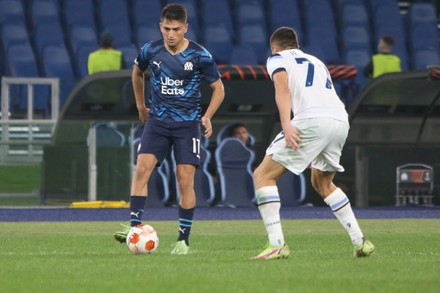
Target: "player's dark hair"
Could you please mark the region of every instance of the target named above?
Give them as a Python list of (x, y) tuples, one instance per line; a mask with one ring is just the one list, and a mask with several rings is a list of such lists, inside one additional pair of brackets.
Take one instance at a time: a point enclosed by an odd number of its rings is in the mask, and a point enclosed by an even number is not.
[(382, 36), (382, 38), (383, 42), (389, 46), (393, 46), (394, 45), (394, 41), (393, 37), (392, 37), (388, 35), (386, 35)]
[(169, 3), (163, 8), (161, 16), (161, 22), (165, 19), (170, 20), (174, 20), (179, 21), (183, 23), (187, 23), (187, 11), (184, 5), (173, 3)]
[(299, 47), (299, 43), (297, 34), (294, 29), (293, 29), (289, 27), (280, 27), (273, 33), (270, 39), (270, 44), (275, 44), (282, 49), (298, 49)]

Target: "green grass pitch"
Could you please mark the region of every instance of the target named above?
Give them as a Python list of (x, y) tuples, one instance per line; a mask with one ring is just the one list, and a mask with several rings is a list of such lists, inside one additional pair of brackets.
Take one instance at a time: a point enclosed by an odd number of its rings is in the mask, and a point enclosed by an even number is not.
[(365, 234), (376, 246), (376, 253), (368, 258), (356, 259), (352, 257), (352, 246), (347, 234), (336, 220), (283, 220), (286, 240), (292, 251), (290, 258), (283, 260), (261, 261), (248, 260), (266, 246), (266, 238), (261, 220), (231, 221), (194, 221), (189, 255), (179, 256), (170, 255), (177, 235), (177, 221), (148, 222), (158, 230), (160, 243), (157, 253), (150, 255), (131, 255), (125, 245), (113, 240), (112, 233), (120, 227), (118, 222), (50, 222), (0, 223), (0, 292), (205, 292), (388, 292), (440, 292), (440, 220), (429, 219), (402, 219), (398, 220), (359, 220)]

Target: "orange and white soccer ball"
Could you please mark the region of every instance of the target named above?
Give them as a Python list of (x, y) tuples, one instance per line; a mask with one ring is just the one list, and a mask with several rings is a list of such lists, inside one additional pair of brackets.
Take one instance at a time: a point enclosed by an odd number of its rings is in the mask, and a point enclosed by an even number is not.
[(135, 254), (150, 254), (156, 251), (158, 247), (159, 243), (159, 239), (157, 233), (153, 227), (149, 225), (142, 224), (131, 228), (127, 236), (126, 242), (128, 247), (129, 251)]

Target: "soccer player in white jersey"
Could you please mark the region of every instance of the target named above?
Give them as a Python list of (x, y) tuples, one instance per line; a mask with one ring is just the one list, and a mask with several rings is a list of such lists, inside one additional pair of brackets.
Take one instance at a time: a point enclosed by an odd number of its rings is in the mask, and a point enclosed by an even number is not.
[(339, 162), (342, 150), (349, 131), (348, 115), (343, 104), (340, 100), (334, 89), (330, 75), (325, 65), (319, 59), (300, 50), (296, 32), (292, 28), (282, 27), (274, 32), (270, 39), (270, 46), (273, 55), (267, 60), (267, 70), (274, 83), (275, 91), (275, 98), (279, 113), (282, 130), (267, 149), (265, 157), (254, 173), (254, 177), (258, 207), (267, 231), (269, 242), (267, 248), (252, 259), (268, 259), (287, 258), (290, 254), (290, 250), (284, 240), (280, 219), (280, 199), (276, 182), (283, 173), (290, 171), (298, 175), (310, 165), (312, 186), (329, 206), (336, 217), (348, 233), (354, 246), (354, 257), (370, 256), (375, 250), (373, 243), (365, 239), (352, 210), (349, 200), (344, 192), (333, 183), (333, 179), (336, 173), (345, 171)]

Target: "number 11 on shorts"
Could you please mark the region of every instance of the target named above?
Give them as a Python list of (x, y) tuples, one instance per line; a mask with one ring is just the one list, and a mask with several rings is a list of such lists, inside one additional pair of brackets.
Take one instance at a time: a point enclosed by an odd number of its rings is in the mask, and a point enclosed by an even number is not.
[(196, 154), (197, 158), (201, 159), (200, 158), (200, 139), (196, 138), (192, 138), (193, 142), (193, 153)]

